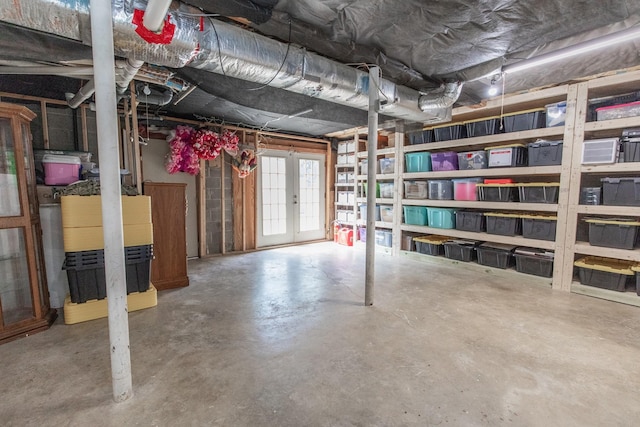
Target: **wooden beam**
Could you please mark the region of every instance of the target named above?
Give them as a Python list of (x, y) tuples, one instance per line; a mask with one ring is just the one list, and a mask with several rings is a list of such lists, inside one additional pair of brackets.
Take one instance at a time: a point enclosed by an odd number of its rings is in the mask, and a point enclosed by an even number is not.
[(87, 152), (89, 151), (88, 136), (87, 116), (87, 112), (86, 111), (87, 107), (85, 104), (81, 104), (80, 109), (81, 107), (81, 113), (82, 135), (82, 145), (83, 151)]
[(127, 168), (132, 169), (134, 164), (133, 157), (133, 139), (131, 135), (131, 126), (129, 110), (129, 103), (127, 98), (124, 98), (123, 102), (124, 112), (124, 117), (123, 115), (125, 126), (125, 136), (124, 140), (127, 142), (123, 144), (126, 150)]
[(242, 251), (247, 251), (247, 240), (246, 236), (247, 226), (247, 197), (246, 199), (247, 191), (247, 183), (245, 179), (241, 179), (242, 191)]
[(50, 147), (49, 134), (48, 125), (47, 104), (44, 100), (40, 101), (41, 110), (42, 128), (43, 132), (44, 148), (47, 149), (51, 148)]
[(43, 101), (49, 104), (53, 104), (69, 106), (67, 105), (69, 104), (65, 101), (41, 97), (25, 95), (11, 93), (5, 92), (0, 92), (0, 97), (4, 97), (13, 99), (17, 99), (33, 101), (39, 102)]
[(220, 194), (221, 202), (221, 249), (221, 254), (226, 254), (226, 202), (225, 179), (226, 174), (225, 169), (225, 160), (226, 154), (223, 150), (222, 155), (221, 170), (220, 174), (221, 178), (221, 196)]
[(200, 159), (200, 173), (196, 176), (197, 192), (197, 206), (198, 228), (198, 254), (201, 258), (207, 255), (207, 237), (206, 214), (207, 209), (206, 202), (206, 161)]
[(233, 209), (232, 211), (233, 219), (233, 241), (234, 251), (239, 251), (243, 250), (243, 212), (242, 199), (243, 201), (242, 181), (237, 174), (232, 174)]
[(332, 228), (330, 225), (333, 219), (332, 213), (334, 208), (332, 201), (334, 192), (333, 191), (335, 183), (335, 167), (334, 167), (331, 144), (327, 144), (326, 148), (325, 167), (325, 222), (324, 226), (325, 230), (325, 238), (330, 239), (332, 238), (330, 234), (332, 232)]
[(140, 146), (138, 141), (139, 139), (137, 112), (137, 103), (134, 80), (130, 82), (131, 105), (132, 127), (132, 139), (134, 159), (133, 158), (135, 169), (135, 184), (139, 194), (142, 194), (142, 178)]
[(256, 248), (256, 184), (255, 173), (252, 173), (244, 178), (246, 189), (246, 207), (245, 211), (246, 215), (246, 226), (244, 234), (246, 239), (246, 250), (251, 250)]

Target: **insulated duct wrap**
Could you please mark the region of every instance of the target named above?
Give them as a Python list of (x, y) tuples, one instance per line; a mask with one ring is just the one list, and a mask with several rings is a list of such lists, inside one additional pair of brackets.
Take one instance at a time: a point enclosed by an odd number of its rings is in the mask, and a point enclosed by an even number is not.
[[(114, 48), (117, 55), (173, 68), (192, 67), (257, 83), (256, 87), (267, 85), (367, 111), (368, 102), (369, 78), (365, 72), (330, 60), (294, 45), (288, 45), (219, 21), (193, 16), (202, 12), (178, 2), (173, 2), (169, 10), (169, 21), (176, 26), (169, 44), (152, 44), (142, 39), (136, 32), (136, 27), (133, 23), (136, 9), (140, 11), (146, 9), (147, 2), (139, 0), (113, 0)], [(58, 17), (65, 23), (61, 28), (56, 28), (54, 34), (79, 40), (86, 44), (91, 44), (90, 33), (89, 0), (35, 0), (28, 2), (30, 7), (12, 11), (10, 23), (46, 32), (52, 32), (47, 26)], [(380, 85), (383, 114), (397, 118), (421, 122), (433, 122), (445, 120), (450, 114), (450, 106), (439, 109), (431, 109), (426, 113), (419, 108), (420, 94), (413, 89), (397, 85), (383, 78)], [(14, 2), (10, 0), (0, 0), (0, 12), (9, 11)]]

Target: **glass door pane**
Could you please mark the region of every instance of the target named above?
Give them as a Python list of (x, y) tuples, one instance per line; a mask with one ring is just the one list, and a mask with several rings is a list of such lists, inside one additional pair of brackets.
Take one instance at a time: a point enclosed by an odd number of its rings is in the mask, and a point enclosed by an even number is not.
[(26, 249), (25, 245), (24, 230), (20, 228), (13, 228), (9, 229), (0, 229), (0, 304), (2, 309), (3, 327), (33, 317), (33, 308)]
[(299, 231), (302, 232), (320, 229), (320, 180), (319, 176), (320, 162), (316, 160), (303, 159), (299, 159), (298, 163), (299, 171)]
[(10, 120), (2, 118), (0, 118), (0, 212), (1, 217), (21, 216), (21, 211), (18, 182), (16, 168), (15, 148), (13, 140), (13, 134)]
[(262, 208), (262, 232), (263, 236), (270, 236), (282, 234), (286, 234), (287, 230), (286, 181), (286, 159), (281, 157), (271, 157), (261, 156)]

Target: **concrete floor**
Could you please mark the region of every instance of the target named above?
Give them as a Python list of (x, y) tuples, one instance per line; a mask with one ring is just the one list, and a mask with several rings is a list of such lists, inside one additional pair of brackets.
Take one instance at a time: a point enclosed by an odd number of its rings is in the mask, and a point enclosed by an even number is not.
[(631, 426), (640, 423), (640, 308), (549, 290), (521, 275), (488, 274), (477, 268), (426, 263), (377, 254), (376, 305), (363, 308), (364, 250), (322, 243), (190, 262), (191, 287), (159, 293), (159, 306), (130, 314), (134, 398), (116, 405), (112, 400), (107, 323), (105, 319), (67, 326), (59, 319), (50, 330), (0, 346), (0, 424), (4, 426), (402, 426), (409, 425), (432, 426)]

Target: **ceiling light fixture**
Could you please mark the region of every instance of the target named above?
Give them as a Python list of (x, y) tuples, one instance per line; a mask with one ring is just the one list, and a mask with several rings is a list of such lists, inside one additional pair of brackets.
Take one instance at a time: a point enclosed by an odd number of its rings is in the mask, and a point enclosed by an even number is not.
[(614, 33), (582, 42), (560, 49), (511, 64), (506, 65), (502, 67), (502, 72), (507, 73), (514, 73), (542, 65), (572, 57), (616, 44), (635, 39), (640, 37), (640, 26), (636, 26)]

